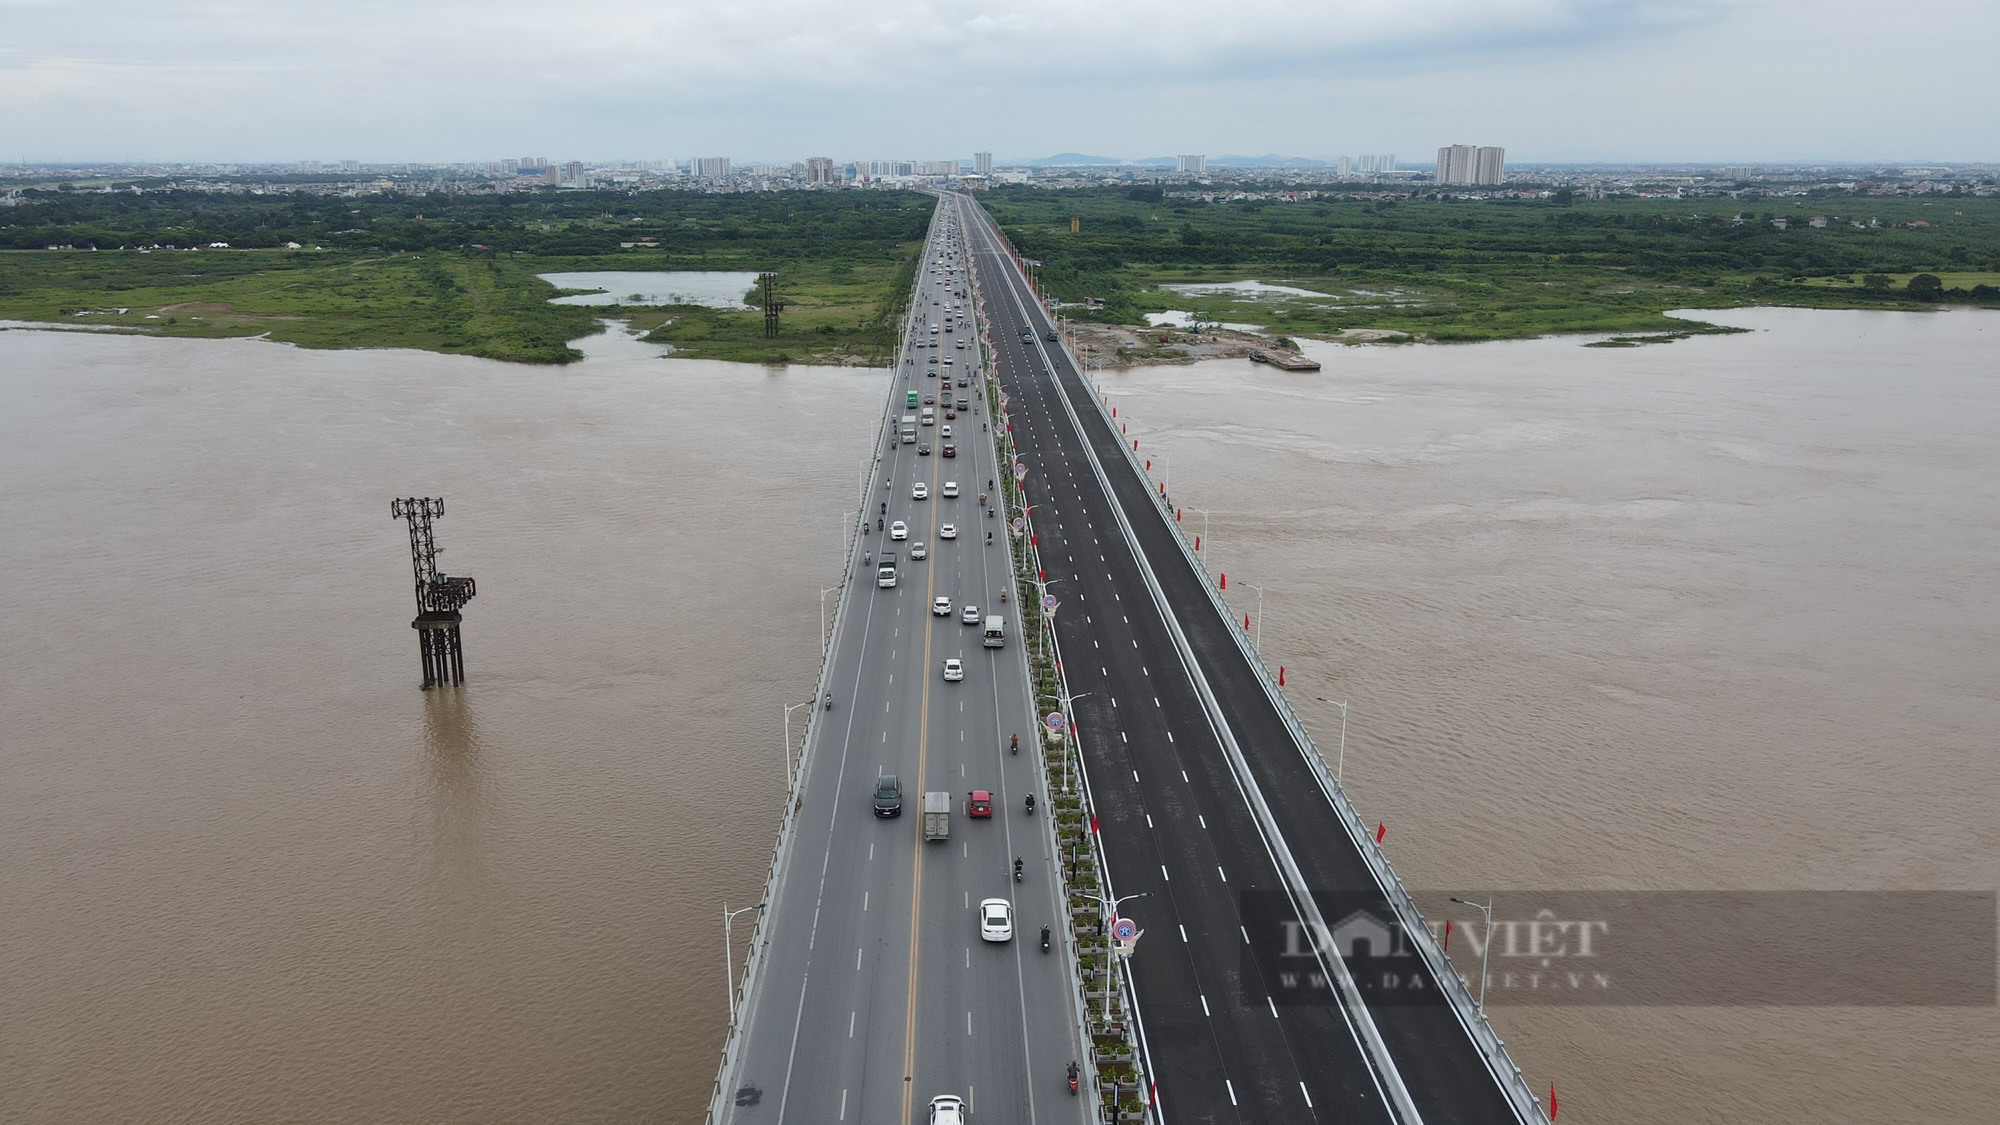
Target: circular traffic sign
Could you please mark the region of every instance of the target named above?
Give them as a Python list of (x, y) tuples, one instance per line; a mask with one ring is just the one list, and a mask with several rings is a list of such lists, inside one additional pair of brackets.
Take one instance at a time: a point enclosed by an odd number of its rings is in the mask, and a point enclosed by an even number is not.
[(1060, 712), (1051, 712), (1046, 717), (1045, 722), (1051, 730), (1058, 731), (1062, 730), (1066, 725), (1066, 717)]
[(1116, 941), (1125, 942), (1133, 940), (1138, 934), (1138, 926), (1130, 919), (1121, 917), (1111, 926), (1111, 935)]

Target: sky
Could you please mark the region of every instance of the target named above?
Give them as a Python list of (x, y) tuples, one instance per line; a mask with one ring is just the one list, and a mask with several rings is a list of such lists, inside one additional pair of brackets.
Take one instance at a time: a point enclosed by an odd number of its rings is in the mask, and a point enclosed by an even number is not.
[(991, 150), (1002, 163), (1069, 151), (1131, 159), (1187, 153), (1324, 157), (1393, 151), (1404, 163), (1425, 163), (1445, 143), (1504, 145), (1509, 162), (2000, 162), (2000, 0), (1520, 0), (905, 0), (397, 0), (0, 0), (0, 161), (482, 161), (524, 156), (593, 161), (727, 155), (740, 163), (805, 159), (951, 159)]

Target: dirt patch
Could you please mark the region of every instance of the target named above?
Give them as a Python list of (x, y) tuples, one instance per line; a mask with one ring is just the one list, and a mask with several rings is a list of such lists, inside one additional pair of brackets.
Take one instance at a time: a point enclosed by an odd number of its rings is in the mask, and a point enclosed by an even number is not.
[[(1089, 362), (1118, 368), (1167, 364), (1185, 364), (1201, 360), (1239, 358), (1247, 360), (1254, 349), (1274, 357), (1297, 358), (1298, 352), (1280, 346), (1274, 336), (1223, 329), (1194, 332), (1178, 329), (1095, 324), (1088, 322), (1072, 322), (1081, 355), (1087, 346)], [(1374, 342), (1403, 337), (1403, 333), (1358, 329), (1342, 333), (1343, 342)]]

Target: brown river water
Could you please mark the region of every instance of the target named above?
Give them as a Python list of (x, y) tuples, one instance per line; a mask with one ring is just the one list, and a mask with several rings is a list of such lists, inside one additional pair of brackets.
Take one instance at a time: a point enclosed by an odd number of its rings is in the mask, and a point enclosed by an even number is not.
[[(584, 342), (585, 362), (552, 370), (400, 351), (310, 352), (270, 345), (0, 330), (0, 982), (0, 1121), (696, 1121), (705, 1108), (725, 1021), (720, 910), (759, 895), (781, 800), (782, 706), (812, 690), (822, 587), (838, 582), (843, 530), (885, 387), (873, 371), (669, 361), (619, 332)], [(1411, 887), (1601, 890), (1993, 889), (2000, 884), (1999, 647), (2000, 317), (1751, 310), (1715, 317), (1759, 331), (1630, 350), (1584, 349), (1571, 339), (1467, 347), (1322, 348), (1323, 373), (1294, 376), (1232, 360), (1104, 375), (1146, 453), (1164, 452), (1176, 501), (1210, 509), (1207, 547), (1244, 613), (1264, 586), (1263, 650), (1329, 752), (1350, 699), (1345, 780)], [(1994, 1007), (1496, 1006), (1493, 1020), (1538, 1090), (1557, 1083), (1563, 1121), (1990, 1121), (2000, 1096), (2000, 1014)], [(444, 569), (479, 581), (465, 624), (468, 686), (420, 693), (406, 539), (389, 498), (445, 495)]]

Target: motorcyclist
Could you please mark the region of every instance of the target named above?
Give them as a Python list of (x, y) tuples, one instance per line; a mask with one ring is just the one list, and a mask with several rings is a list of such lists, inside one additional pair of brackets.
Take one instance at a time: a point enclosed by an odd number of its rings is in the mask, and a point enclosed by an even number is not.
[(1033, 814), (1036, 806), (1036, 801), (1033, 793), (1028, 793), (1025, 797), (1025, 811), (1029, 814)]
[(1010, 735), (1010, 753), (1018, 753), (1019, 738), (1018, 733)]
[(878, 517), (877, 525), (879, 531), (883, 529), (883, 519), (880, 517)]

